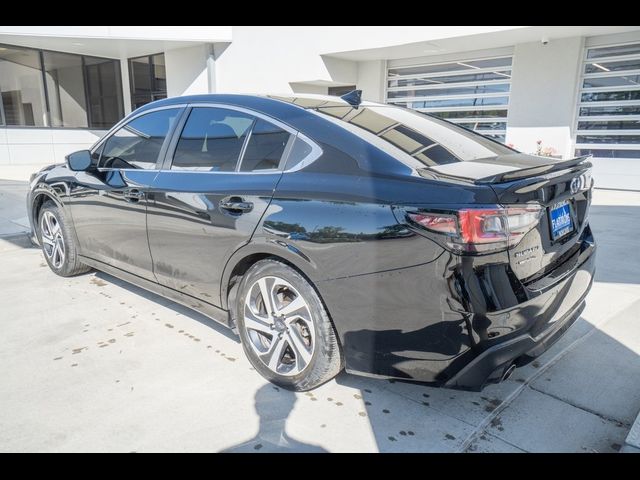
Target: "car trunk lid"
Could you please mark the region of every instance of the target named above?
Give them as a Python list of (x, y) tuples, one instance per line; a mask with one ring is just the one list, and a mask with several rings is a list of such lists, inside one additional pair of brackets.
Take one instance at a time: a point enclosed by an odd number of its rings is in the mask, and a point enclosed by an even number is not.
[(423, 174), (487, 185), (495, 192), (499, 204), (503, 206), (516, 206), (528, 204), (540, 204), (543, 208), (539, 223), (522, 238), (520, 242), (508, 250), (511, 267), (516, 276), (525, 283), (532, 282), (549, 272), (577, 253), (580, 247), (580, 236), (587, 224), (589, 207), (591, 200), (591, 162), (585, 157), (560, 160), (517, 153), (490, 158), (429, 167)]

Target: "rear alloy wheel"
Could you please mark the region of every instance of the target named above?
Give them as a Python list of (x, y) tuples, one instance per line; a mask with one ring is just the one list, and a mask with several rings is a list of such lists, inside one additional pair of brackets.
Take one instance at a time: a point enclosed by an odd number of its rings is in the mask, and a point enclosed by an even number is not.
[(333, 327), (317, 294), (305, 278), (288, 266), (274, 260), (264, 260), (255, 264), (245, 276), (240, 287), (236, 312), (240, 334), (245, 352), (253, 365), (264, 377), (279, 385), (296, 390), (307, 390), (315, 387), (334, 377), (342, 369), (339, 346)]

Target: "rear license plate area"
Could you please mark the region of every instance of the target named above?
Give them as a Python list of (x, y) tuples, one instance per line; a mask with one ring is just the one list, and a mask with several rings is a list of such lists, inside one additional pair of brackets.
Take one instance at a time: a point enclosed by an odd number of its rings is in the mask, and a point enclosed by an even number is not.
[(568, 201), (563, 201), (552, 205), (549, 209), (549, 219), (551, 231), (551, 237), (553, 241), (558, 240), (568, 235), (574, 231), (574, 224), (571, 209), (571, 203)]

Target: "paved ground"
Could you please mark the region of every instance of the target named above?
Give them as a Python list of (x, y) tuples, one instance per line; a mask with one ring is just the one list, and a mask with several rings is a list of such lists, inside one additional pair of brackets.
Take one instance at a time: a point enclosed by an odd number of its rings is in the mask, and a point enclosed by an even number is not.
[[(640, 407), (640, 255), (636, 254), (640, 229), (640, 194), (598, 191), (591, 218), (600, 245), (597, 279), (583, 316), (555, 346), (537, 361), (516, 371), (511, 380), (476, 393), (431, 388), (420, 385), (367, 379), (344, 374), (312, 393), (294, 394), (269, 385), (250, 367), (233, 335), (198, 314), (99, 272), (65, 280), (49, 272), (39, 250), (29, 247), (24, 237), (0, 237), (0, 318), (4, 330), (0, 339), (0, 451), (374, 451), (515, 452), (520, 451), (613, 452), (619, 450)], [(21, 194), (25, 186), (0, 180), (0, 217), (4, 223), (0, 235), (24, 225)]]
[(0, 179), (0, 237), (19, 234), (29, 229), (29, 222), (27, 216), (25, 201), (25, 194), (27, 190), (27, 183), (23, 181), (19, 181)]

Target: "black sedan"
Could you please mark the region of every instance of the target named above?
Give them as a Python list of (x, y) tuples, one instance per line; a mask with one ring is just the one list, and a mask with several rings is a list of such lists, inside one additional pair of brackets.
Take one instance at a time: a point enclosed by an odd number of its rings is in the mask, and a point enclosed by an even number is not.
[(361, 101), (357, 91), (341, 97), (213, 95), (172, 98), (151, 103), (131, 113), (90, 149), (69, 155), (66, 165), (50, 165), (32, 176), (27, 203), (33, 231), (53, 272), (66, 277), (96, 268), (191, 307), (230, 327), (239, 335), (248, 358), (257, 371), (272, 382), (296, 390), (312, 389), (343, 370), (366, 375), (414, 380), (456, 388), (475, 389), (507, 377), (515, 367), (539, 355), (579, 317), (592, 282), (596, 249), (588, 220), (592, 183), (588, 158), (561, 160), (527, 155), (441, 119), (406, 109)]

